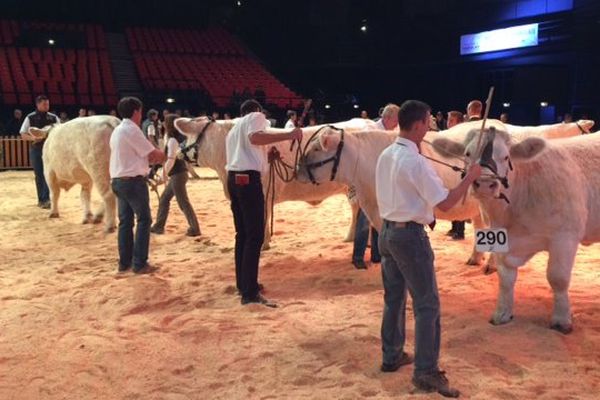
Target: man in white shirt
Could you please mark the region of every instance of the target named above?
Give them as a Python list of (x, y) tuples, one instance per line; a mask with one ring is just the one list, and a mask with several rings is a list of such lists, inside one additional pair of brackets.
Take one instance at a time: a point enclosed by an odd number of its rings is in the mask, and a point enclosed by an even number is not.
[(260, 294), (260, 288), (258, 282), (258, 269), (260, 253), (263, 242), (265, 225), (264, 216), (264, 198), (261, 180), (261, 173), (267, 172), (268, 166), (266, 145), (278, 142), (303, 138), (300, 127), (286, 130), (270, 128), (260, 105), (256, 100), (247, 100), (241, 106), (241, 117), (228, 134), (226, 140), (226, 150), (228, 178), (227, 182), (236, 233), (235, 244), (236, 284), (241, 297), (241, 304), (257, 303), (272, 307), (277, 307), (275, 303), (269, 301)]
[(417, 388), (428, 391), (437, 391), (446, 397), (459, 397), (459, 391), (449, 387), (448, 381), (438, 366), (440, 343), (440, 312), (438, 292), (433, 262), (434, 255), (423, 225), (433, 225), (435, 221), (433, 211), (436, 206), (446, 212), (458, 202), (481, 173), (480, 165), (472, 165), (463, 180), (455, 189), (447, 190), (429, 162), (419, 154), (419, 145), (428, 129), (430, 120), (430, 106), (414, 99), (402, 103), (398, 115), (400, 133), (398, 139), (382, 152), (378, 160), (376, 172), (376, 188), (378, 205), (383, 222), (379, 243), (382, 259), (382, 275), (384, 290), (384, 310), (381, 330), (383, 355), (382, 372), (394, 372), (401, 366), (413, 362), (412, 357), (403, 351), (405, 339), (405, 319), (406, 293), (408, 288), (412, 298), (415, 317), (415, 367), (412, 381)]
[[(381, 257), (378, 248), (378, 233), (371, 225), (360, 207), (357, 214), (355, 229), (355, 234), (353, 246), (352, 263), (356, 269), (367, 269), (367, 264), (364, 260), (364, 257), (368, 242), (370, 231), (371, 243), (371, 253), (370, 258), (372, 263), (380, 263)], [(395, 104), (389, 102), (382, 110), (380, 119), (375, 124), (376, 129), (381, 130), (398, 132), (398, 113), (399, 107)]]
[[(153, 146), (145, 137), (140, 127), (142, 116), (142, 104), (140, 100), (134, 97), (125, 97), (119, 101), (117, 108), (120, 115), (123, 119), (113, 132), (110, 139), (110, 146), (111, 150), (109, 170), (112, 181), (112, 189), (118, 200), (119, 227), (118, 232), (119, 264), (118, 271), (123, 272), (133, 266), (133, 271), (138, 274), (152, 272), (152, 268), (147, 264), (151, 221), (151, 213), (149, 203), (149, 194), (146, 178), (149, 170), (148, 165), (164, 162), (166, 157), (163, 152)], [(134, 214), (137, 220), (137, 225), (135, 233), (135, 241), (133, 236)]]
[(288, 109), (287, 114), (288, 119), (284, 127), (284, 129), (293, 129), (296, 127), (297, 117), (298, 119), (297, 114), (296, 112), (292, 110), (289, 110)]

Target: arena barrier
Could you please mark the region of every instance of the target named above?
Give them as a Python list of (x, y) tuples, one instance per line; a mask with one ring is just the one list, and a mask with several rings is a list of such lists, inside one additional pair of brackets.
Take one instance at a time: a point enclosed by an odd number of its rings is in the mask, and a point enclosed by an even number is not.
[(0, 137), (0, 170), (11, 169), (31, 169), (32, 167), (30, 163), (29, 154), (30, 142), (15, 136), (16, 137)]

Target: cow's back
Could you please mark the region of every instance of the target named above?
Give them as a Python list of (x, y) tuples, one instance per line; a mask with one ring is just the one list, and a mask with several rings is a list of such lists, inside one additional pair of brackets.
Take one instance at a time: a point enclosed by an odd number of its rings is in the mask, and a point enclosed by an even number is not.
[(46, 167), (52, 171), (60, 182), (69, 183), (76, 183), (89, 180), (89, 176), (96, 174), (108, 175), (108, 168), (110, 156), (109, 142), (111, 133), (119, 123), (119, 119), (111, 116), (93, 116), (82, 118), (78, 118), (57, 126), (52, 129), (44, 146), (44, 162)]

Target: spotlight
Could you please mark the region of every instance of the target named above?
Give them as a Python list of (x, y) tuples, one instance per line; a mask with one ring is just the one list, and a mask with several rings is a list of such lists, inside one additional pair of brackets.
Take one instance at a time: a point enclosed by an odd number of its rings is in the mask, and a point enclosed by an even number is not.
[(503, 102), (503, 107), (505, 108), (509, 108), (511, 104), (509, 102), (505, 102), (504, 104)]
[(542, 107), (546, 107), (548, 106), (548, 102), (544, 101), (542, 101), (541, 103), (540, 101), (540, 106)]
[(367, 26), (366, 25), (362, 25), (360, 28), (360, 30), (364, 33), (366, 33), (367, 29)]
[(241, 7), (242, 3), (241, 1), (237, 1), (236, 4), (238, 7)]
[(358, 109), (359, 107), (359, 105), (358, 104), (354, 104), (353, 107), (354, 109)]
[(325, 104), (324, 108), (325, 106), (325, 109), (330, 109), (331, 107), (331, 105), (329, 104)]
[(166, 102), (169, 103), (174, 103), (175, 101), (175, 99), (174, 98), (170, 98), (170, 97), (166, 99)]
[(54, 45), (55, 43), (56, 42), (52, 39), (49, 39), (48, 42), (50, 45)]

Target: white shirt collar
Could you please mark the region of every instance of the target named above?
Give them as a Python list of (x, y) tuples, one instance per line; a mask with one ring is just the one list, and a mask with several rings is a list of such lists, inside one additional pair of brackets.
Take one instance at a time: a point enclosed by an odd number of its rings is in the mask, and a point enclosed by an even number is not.
[(418, 154), (420, 153), (418, 148), (416, 144), (412, 141), (408, 139), (402, 137), (398, 137), (396, 140), (396, 143), (403, 145), (410, 149), (415, 153)]

